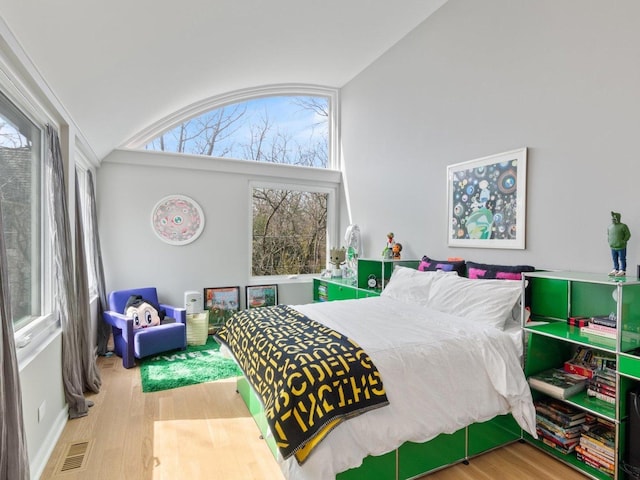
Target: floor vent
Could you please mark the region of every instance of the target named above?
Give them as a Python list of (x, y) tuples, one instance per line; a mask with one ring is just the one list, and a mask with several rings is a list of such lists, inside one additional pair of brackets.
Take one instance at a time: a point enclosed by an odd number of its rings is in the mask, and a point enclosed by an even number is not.
[(57, 473), (60, 474), (79, 470), (85, 467), (89, 452), (91, 441), (84, 441), (82, 442), (78, 442), (68, 445), (66, 453), (61, 460)]

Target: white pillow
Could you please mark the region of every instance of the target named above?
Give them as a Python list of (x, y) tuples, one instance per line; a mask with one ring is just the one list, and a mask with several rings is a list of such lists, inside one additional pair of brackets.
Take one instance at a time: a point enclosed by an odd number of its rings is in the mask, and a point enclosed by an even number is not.
[(399, 266), (395, 266), (389, 281), (381, 295), (407, 303), (423, 305), (428, 305), (432, 285), (445, 276), (458, 275), (454, 272), (428, 271), (421, 271), (407, 267)]
[(505, 321), (511, 319), (512, 309), (522, 293), (522, 285), (520, 281), (508, 280), (478, 280), (455, 276), (445, 276), (431, 286), (428, 306), (442, 312), (484, 323), (500, 329), (504, 329)]

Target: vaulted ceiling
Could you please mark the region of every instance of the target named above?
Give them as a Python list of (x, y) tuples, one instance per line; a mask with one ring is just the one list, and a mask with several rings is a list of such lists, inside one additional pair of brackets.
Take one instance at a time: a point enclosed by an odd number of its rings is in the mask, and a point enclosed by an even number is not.
[(183, 0), (179, 1), (157, 0), (0, 0), (0, 15), (84, 136), (99, 160), (147, 126), (194, 102), (241, 89), (268, 85), (298, 83), (340, 88), (439, 8), (447, 0), (405, 0), (398, 2), (383, 0)]

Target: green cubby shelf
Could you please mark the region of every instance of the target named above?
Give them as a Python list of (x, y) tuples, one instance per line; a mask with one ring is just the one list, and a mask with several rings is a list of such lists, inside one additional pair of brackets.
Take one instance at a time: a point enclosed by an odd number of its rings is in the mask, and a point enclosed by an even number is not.
[[(640, 387), (640, 279), (633, 277), (619, 278), (609, 277), (605, 274), (557, 271), (526, 272), (523, 276), (523, 285), (528, 291), (528, 306), (530, 316), (523, 326), (525, 347), (524, 366), (526, 377), (550, 368), (563, 368), (564, 362), (572, 358), (578, 347), (589, 347), (616, 360), (616, 393), (615, 402), (611, 403), (590, 396), (584, 391), (562, 400), (568, 404), (598, 417), (609, 420), (615, 427), (615, 457), (616, 469), (614, 475), (607, 474), (580, 461), (574, 453), (564, 454), (525, 433), (524, 439), (594, 479), (625, 479), (625, 474), (622, 467), (628, 447), (627, 442), (628, 412), (627, 398), (630, 391)], [(617, 320), (616, 338), (608, 338), (585, 333), (577, 326), (568, 324), (569, 317), (582, 317), (607, 316), (612, 314)], [(532, 389), (534, 400), (544, 394)]]

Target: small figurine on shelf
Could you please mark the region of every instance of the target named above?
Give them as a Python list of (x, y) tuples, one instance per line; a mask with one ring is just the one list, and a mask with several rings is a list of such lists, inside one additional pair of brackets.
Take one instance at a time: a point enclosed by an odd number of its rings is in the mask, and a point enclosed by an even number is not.
[(621, 222), (621, 213), (611, 211), (611, 218), (612, 222), (608, 228), (608, 241), (611, 251), (613, 263), (613, 269), (608, 276), (622, 277), (626, 276), (626, 263), (627, 243), (631, 236), (630, 231), (627, 225)]
[(402, 244), (398, 243), (395, 243), (392, 248), (392, 258), (395, 260), (400, 260), (401, 256), (400, 252), (402, 251)]
[(342, 272), (341, 267), (345, 262), (346, 255), (346, 251), (344, 247), (340, 248), (334, 248), (330, 249), (330, 258), (329, 263), (333, 264), (332, 275), (330, 276), (337, 278), (342, 276)]
[(393, 253), (392, 249), (395, 244), (394, 237), (394, 233), (390, 231), (387, 235), (387, 244), (382, 253), (383, 260), (384, 259), (392, 259), (393, 257)]

